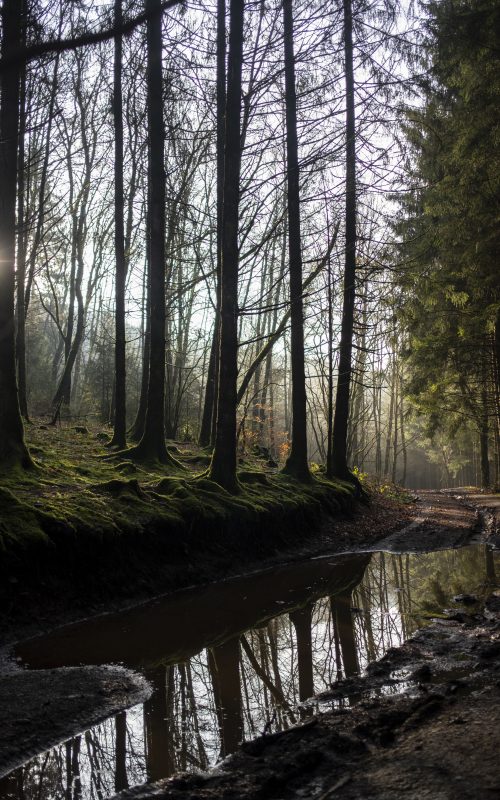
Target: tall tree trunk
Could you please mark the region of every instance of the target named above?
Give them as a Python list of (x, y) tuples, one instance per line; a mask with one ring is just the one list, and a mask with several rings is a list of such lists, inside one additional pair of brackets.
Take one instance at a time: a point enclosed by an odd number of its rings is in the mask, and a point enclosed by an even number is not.
[(339, 353), (339, 369), (333, 429), (333, 474), (341, 478), (353, 479), (347, 463), (347, 441), (349, 410), (349, 398), (352, 368), (352, 349), (355, 295), (356, 257), (356, 165), (354, 83), (351, 0), (344, 0), (344, 29), (346, 104), (346, 184), (345, 263), (341, 333)]
[(139, 460), (157, 460), (163, 464), (175, 464), (174, 460), (167, 451), (165, 439), (165, 236), (166, 230), (164, 148), (165, 136), (163, 110), (162, 29), (161, 0), (146, 0), (147, 24), (147, 93), (149, 157), (148, 162), (149, 277), (150, 291), (150, 335), (149, 376), (146, 414), (143, 434), (137, 446), (127, 451), (128, 455)]
[(236, 637), (212, 648), (212, 662), (215, 669), (215, 680), (217, 684), (216, 692), (220, 703), (221, 711), (221, 755), (225, 756), (235, 750), (242, 737), (243, 731), (243, 722), (239, 660), (240, 656), (239, 647), (239, 638)]
[(399, 413), (399, 407), (400, 401), (398, 389), (399, 389), (399, 382), (397, 364), (395, 363), (393, 382), (394, 380), (394, 425), (393, 448), (393, 453), (391, 479), (392, 483), (396, 482), (397, 463), (398, 453), (398, 443)]
[[(0, 103), (0, 468), (19, 465), (25, 467), (33, 466), (24, 438), (23, 424), (20, 411), (16, 376), (14, 299), (15, 287), (16, 202), (17, 164), (17, 145), (19, 114), (19, 68), (17, 60), (13, 58), (10, 64), (1, 74)], [(7, 59), (16, 53), (20, 46), (21, 30), (21, 14), (17, 0), (4, 0), (2, 8), (2, 34), (1, 57)]]
[(384, 466), (384, 477), (388, 478), (389, 472), (390, 453), (392, 438), (392, 430), (394, 414), (394, 403), (395, 377), (395, 362), (393, 361), (391, 374), (390, 393), (390, 401), (388, 417), (388, 425), (385, 449)]
[(403, 470), (400, 482), (403, 487), (406, 485), (407, 465), (408, 456), (407, 455), (406, 433), (405, 429), (404, 410), (403, 379), (401, 374), (400, 381), (400, 393), (401, 397), (400, 402), (400, 420), (401, 442), (403, 461)]
[(345, 677), (350, 677), (358, 673), (359, 669), (353, 617), (351, 609), (352, 601), (351, 595), (347, 593), (345, 594), (336, 595), (331, 598), (331, 604), (332, 616), (339, 636)]
[[(121, 448), (126, 447), (126, 353), (125, 330), (125, 298), (126, 264), (124, 230), (123, 132), (122, 69), (122, 36), (117, 32), (114, 41), (113, 118), (114, 122), (114, 212), (115, 278), (115, 368), (114, 401), (114, 429), (111, 445)], [(115, 0), (114, 9), (114, 18), (115, 28), (119, 30), (122, 23), (122, 0)]]
[(234, 492), (238, 490), (236, 471), (236, 407), (238, 338), (237, 333), (238, 305), (238, 269), (239, 261), (238, 238), (240, 169), (241, 164), (240, 131), (243, 37), (244, 0), (230, 0), (230, 21), (224, 157), (224, 183), (222, 240), (221, 287), (221, 310), (217, 420), (215, 444), (210, 470), (211, 478), (228, 490)]
[[(333, 472), (333, 393), (334, 389), (333, 384), (333, 307), (332, 278), (331, 259), (330, 256), (328, 260), (327, 279), (328, 326), (328, 355), (327, 402), (327, 443), (326, 466), (326, 474), (330, 476)], [(329, 236), (329, 218), (327, 209), (327, 216), (328, 238)]]
[(217, 120), (217, 221), (216, 243), (217, 251), (216, 261), (217, 269), (216, 302), (216, 310), (205, 394), (202, 422), (199, 439), (199, 444), (204, 447), (215, 443), (218, 375), (219, 365), (220, 318), (223, 214), (224, 180), (224, 152), (225, 130), (226, 93), (226, 0), (217, 0), (217, 81), (216, 86)]
[(482, 374), (481, 403), (480, 436), (480, 449), (481, 471), (481, 484), (482, 488), (488, 488), (490, 484), (489, 449), (489, 424), (488, 401), (487, 369), (486, 364), (486, 359), (483, 355)]
[(145, 305), (145, 317), (144, 332), (143, 349), (141, 371), (141, 385), (139, 402), (134, 422), (129, 432), (130, 439), (138, 443), (143, 436), (147, 406), (147, 396), (149, 380), (149, 363), (150, 341), (150, 296), (149, 273), (149, 257), (145, 266), (145, 278), (143, 284), (143, 308)]
[(364, 431), (364, 378), (366, 366), (366, 336), (368, 317), (368, 301), (367, 288), (365, 284), (363, 296), (361, 316), (361, 332), (359, 336), (359, 350), (356, 362), (356, 380), (353, 393), (353, 412), (349, 419), (350, 441), (350, 446), (348, 449), (350, 461), (361, 470), (363, 461), (364, 439), (363, 435)]
[(81, 287), (77, 285), (75, 291), (78, 309), (77, 312), (77, 322), (75, 334), (68, 351), (67, 359), (66, 359), (60, 381), (52, 402), (55, 412), (52, 423), (55, 424), (62, 403), (69, 408), (70, 403), (72, 380), (72, 373), (83, 338), (84, 334), (84, 316), (85, 316), (83, 299), (81, 291)]
[(500, 489), (500, 307), (497, 311), (494, 333), (492, 339), (492, 348), (493, 366), (492, 370), (493, 376), (493, 386), (494, 412), (493, 418), (495, 451), (495, 473), (494, 478), (496, 490)]
[(292, 0), (283, 0), (285, 84), (286, 136), (287, 152), (287, 197), (290, 286), (292, 399), (292, 434), (291, 449), (283, 471), (299, 480), (306, 482), (311, 480), (307, 456), (307, 408), (305, 378), (304, 347), (304, 328), (300, 215), (299, 172), (297, 130), (297, 119), (293, 30)]
[(299, 699), (302, 702), (313, 696), (314, 692), (313, 665), (312, 640), (312, 613), (315, 605), (312, 602), (297, 610), (290, 612), (289, 616), (295, 628), (297, 640), (297, 658), (299, 677)]
[(216, 363), (218, 359), (218, 335), (219, 331), (218, 314), (216, 311), (216, 317), (214, 323), (214, 328), (210, 350), (210, 353), (204, 399), (203, 410), (199, 435), (198, 442), (201, 447), (206, 447), (211, 444), (213, 423), (214, 409), (216, 405)]
[(127, 748), (127, 732), (126, 711), (118, 713), (115, 717), (115, 775), (114, 786), (115, 792), (119, 792), (128, 788), (128, 780), (126, 764)]
[(148, 671), (148, 680), (152, 685), (154, 690), (151, 696), (144, 704), (145, 759), (147, 776), (149, 781), (153, 782), (170, 776), (176, 767), (173, 756), (173, 737), (170, 727), (169, 698), (167, 694), (167, 674), (169, 678), (175, 668), (162, 665)]
[[(26, 66), (24, 63), (21, 68), (18, 162), (18, 203), (17, 224), (18, 228), (17, 237), (17, 267), (16, 271), (17, 287), (17, 319), (16, 352), (19, 400), (21, 414), (25, 420), (29, 421), (27, 397), (26, 358), (26, 318), (25, 295), (26, 266), (25, 193), (25, 144), (26, 122)], [(24, 18), (22, 28), (22, 39), (25, 43), (26, 17), (26, 3), (22, 2), (22, 13)]]

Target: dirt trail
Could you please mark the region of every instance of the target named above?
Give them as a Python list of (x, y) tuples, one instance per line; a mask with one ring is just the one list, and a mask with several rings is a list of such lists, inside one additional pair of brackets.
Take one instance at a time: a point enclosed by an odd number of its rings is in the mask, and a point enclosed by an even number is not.
[(461, 546), (482, 533), (482, 520), (478, 514), (477, 507), (454, 496), (451, 492), (419, 491), (414, 517), (408, 525), (377, 542), (376, 548), (395, 553), (422, 552), (434, 549), (446, 549)]

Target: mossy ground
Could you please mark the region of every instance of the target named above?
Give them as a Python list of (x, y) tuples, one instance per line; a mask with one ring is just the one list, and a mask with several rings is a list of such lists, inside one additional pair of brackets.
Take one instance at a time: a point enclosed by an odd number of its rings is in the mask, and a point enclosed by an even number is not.
[(191, 444), (168, 443), (180, 466), (172, 471), (158, 464), (141, 465), (122, 459), (109, 458), (106, 430), (68, 425), (49, 427), (32, 424), (27, 431), (28, 444), (38, 467), (33, 472), (16, 471), (0, 474), (0, 574), (4, 595), (10, 596), (35, 587), (68, 587), (91, 591), (93, 586), (124, 587), (127, 581), (148, 580), (166, 565), (186, 570), (201, 557), (217, 559), (222, 567), (236, 560), (257, 559), (304, 537), (308, 529), (317, 528), (324, 517), (353, 506), (353, 488), (347, 483), (328, 481), (318, 473), (311, 484), (303, 485), (286, 476), (263, 467), (262, 459), (245, 460), (239, 474), (241, 492), (234, 497), (203, 475), (208, 455)]

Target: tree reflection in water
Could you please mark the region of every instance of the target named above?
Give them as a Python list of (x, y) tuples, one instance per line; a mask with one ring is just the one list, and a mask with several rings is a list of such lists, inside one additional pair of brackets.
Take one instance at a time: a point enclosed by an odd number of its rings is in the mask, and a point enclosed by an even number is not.
[[(400, 645), (430, 614), (435, 613), (455, 594), (488, 592), (496, 581), (495, 555), (482, 546), (416, 556), (387, 554), (363, 555), (331, 567), (335, 580), (323, 582), (322, 598), (312, 580), (295, 608), (263, 620), (255, 627), (228, 637), (175, 664), (163, 656), (156, 665), (142, 669), (155, 691), (143, 707), (134, 707), (43, 754), (0, 782), (0, 796), (25, 800), (102, 800), (125, 788), (175, 774), (180, 771), (206, 768), (234, 749), (240, 739), (287, 728), (300, 718), (298, 705), (342, 676), (349, 676), (365, 668), (368, 662), (381, 657), (388, 648)], [(277, 588), (278, 596), (283, 596), (283, 585)]]

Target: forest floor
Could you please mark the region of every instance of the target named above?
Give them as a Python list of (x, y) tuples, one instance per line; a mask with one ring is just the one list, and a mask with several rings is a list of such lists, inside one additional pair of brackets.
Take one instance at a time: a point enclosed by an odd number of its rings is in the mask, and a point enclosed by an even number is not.
[[(500, 789), (498, 750), (500, 740), (500, 595), (491, 596), (485, 609), (460, 609), (413, 636), (401, 649), (391, 651), (364, 677), (336, 684), (332, 698), (346, 697), (350, 707), (319, 715), (298, 728), (248, 743), (215, 770), (203, 775), (185, 776), (132, 793), (139, 798), (276, 798), (399, 798), (483, 798), (498, 796)], [(139, 674), (111, 666), (28, 671), (19, 669), (6, 648), (0, 654), (0, 777), (36, 753), (149, 696), (149, 688)], [(411, 508), (380, 497), (370, 506), (358, 506), (353, 512), (327, 524), (294, 550), (263, 559), (261, 567), (327, 553), (374, 551), (413, 552), (460, 546), (475, 540), (498, 544), (498, 521), (491, 510), (498, 499), (467, 490), (458, 501), (451, 493), (423, 492)], [(16, 616), (7, 632), (11, 642), (77, 617), (79, 609), (63, 609), (61, 598), (31, 621)], [(403, 694), (389, 694), (397, 685)], [(128, 602), (141, 599), (133, 595)]]

